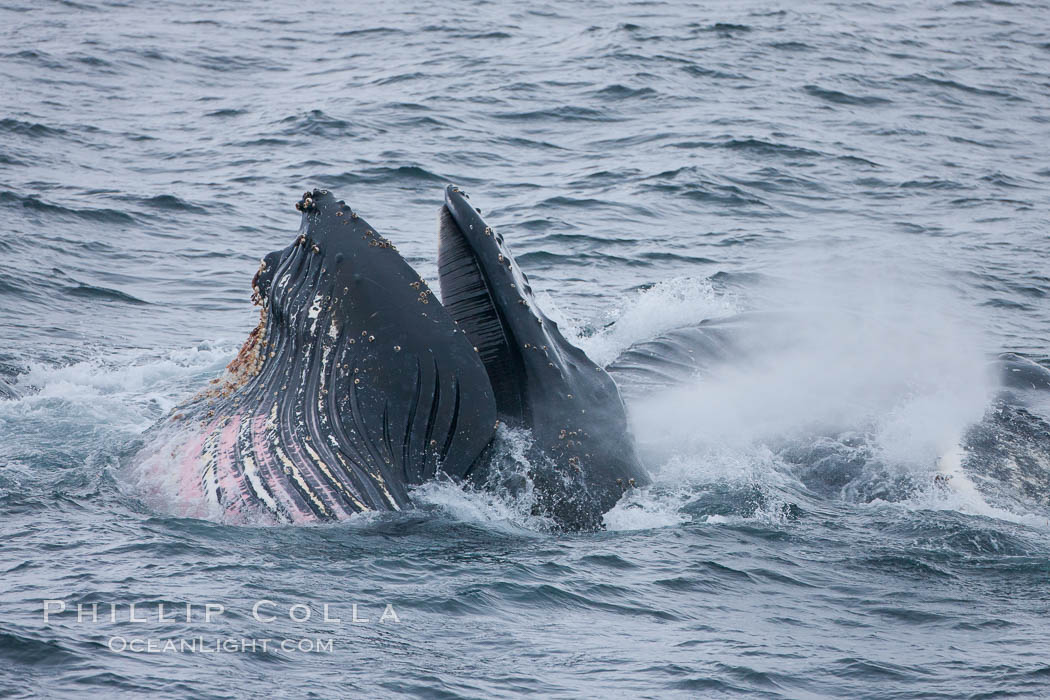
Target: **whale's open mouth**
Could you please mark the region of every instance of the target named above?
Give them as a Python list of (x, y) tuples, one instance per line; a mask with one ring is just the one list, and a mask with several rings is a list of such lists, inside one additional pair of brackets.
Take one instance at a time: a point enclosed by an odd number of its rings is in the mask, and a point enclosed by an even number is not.
[(361, 511), (398, 509), (410, 505), (410, 488), (442, 474), (483, 484), (493, 472), (486, 457), (499, 418), (531, 431), (530, 472), (536, 495), (535, 510), (570, 528), (593, 530), (627, 485), (645, 482), (627, 427), (623, 404), (612, 378), (570, 342), (536, 305), (528, 281), (504, 244), (457, 188), (449, 187), (441, 213), (439, 259), (444, 305), (390, 243), (349, 207), (324, 190), (309, 191), (296, 206), (304, 214), (294, 243), (265, 257), (251, 285), (262, 318), (224, 377), (173, 415), (171, 421), (183, 426), (176, 451), (168, 451), (180, 466), (181, 493), (231, 516), (266, 508), (278, 522), (341, 519)]

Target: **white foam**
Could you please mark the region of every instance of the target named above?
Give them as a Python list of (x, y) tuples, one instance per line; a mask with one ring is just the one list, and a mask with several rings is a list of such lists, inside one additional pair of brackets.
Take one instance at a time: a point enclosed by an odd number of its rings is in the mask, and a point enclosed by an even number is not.
[(120, 394), (136, 395), (149, 394), (154, 390), (172, 388), (169, 380), (183, 378), (224, 366), (232, 357), (235, 349), (230, 346), (204, 344), (191, 348), (167, 351), (161, 355), (129, 352), (116, 354), (59, 367), (36, 364), (31, 365), (28, 372), (19, 377), (18, 386), (37, 390), (27, 394), (26, 398), (41, 397), (54, 397), (74, 399), (89, 396), (93, 397)]
[[(656, 470), (653, 486), (629, 491), (604, 518), (607, 530), (634, 530), (673, 526), (685, 523), (721, 524), (760, 520), (782, 520), (780, 491), (786, 479), (778, 470), (778, 462), (772, 452), (763, 446), (739, 449), (717, 444), (708, 449), (686, 455), (674, 453)], [(761, 493), (767, 506), (754, 509), (749, 515), (731, 516), (709, 514), (689, 515), (690, 506), (703, 496), (708, 495), (711, 485), (716, 485), (722, 494)]]
[(735, 296), (719, 293), (708, 279), (690, 277), (683, 277), (666, 280), (630, 296), (606, 312), (607, 321), (614, 321), (605, 331), (589, 336), (580, 336), (578, 330), (574, 340), (597, 364), (605, 366), (632, 344), (652, 338), (667, 330), (697, 324), (706, 319), (729, 315), (740, 311), (739, 301)]
[[(455, 482), (448, 478), (439, 478), (416, 487), (412, 491), (413, 500), (419, 504), (438, 507), (456, 520), (540, 531), (551, 530), (552, 523), (546, 519), (532, 514), (535, 498), (532, 482), (527, 475), (531, 467), (527, 457), (532, 444), (532, 435), (528, 430), (511, 429), (502, 424), (497, 431), (492, 471), (484, 488)], [(507, 487), (512, 482), (514, 487)]]
[(132, 435), (145, 430), (161, 415), (201, 386), (207, 378), (217, 373), (234, 354), (230, 345), (203, 344), (192, 348), (168, 351), (161, 355), (129, 351), (58, 367), (36, 363), (30, 366), (28, 372), (19, 377), (18, 386), (23, 395), (14, 400), (0, 402), (0, 420), (15, 422), (32, 417), (57, 423), (75, 422), (83, 427), (88, 423), (104, 430)]
[(937, 460), (937, 475), (931, 479), (927, 487), (919, 490), (910, 498), (896, 505), (911, 510), (934, 510), (951, 511), (991, 518), (1042, 529), (1050, 528), (1050, 520), (1046, 515), (1020, 509), (1015, 503), (1013, 510), (991, 504), (971, 477), (962, 467), (966, 454), (961, 446), (955, 445)]
[(628, 493), (607, 513), (603, 517), (604, 524), (609, 531), (626, 531), (651, 529), (676, 526), (691, 521), (690, 517), (680, 511), (685, 502), (680, 498), (671, 498), (654, 495), (650, 487)]

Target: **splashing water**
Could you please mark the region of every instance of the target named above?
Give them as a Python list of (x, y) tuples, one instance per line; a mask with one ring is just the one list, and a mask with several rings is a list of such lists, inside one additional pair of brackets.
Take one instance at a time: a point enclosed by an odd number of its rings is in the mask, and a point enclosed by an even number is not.
[[(623, 503), (606, 521), (614, 528), (678, 523), (694, 500), (690, 488), (701, 494), (714, 482), (734, 485), (739, 489), (759, 488), (769, 500), (784, 500), (784, 490), (814, 488), (829, 482), (837, 487), (831, 495), (852, 500), (927, 498), (936, 473), (952, 460), (967, 429), (982, 419), (997, 388), (983, 349), (983, 339), (959, 319), (958, 301), (916, 282), (903, 265), (892, 269), (856, 266), (830, 274), (819, 268), (795, 277), (817, 282), (787, 285), (777, 276), (753, 296), (779, 300), (783, 313), (755, 316), (735, 341), (740, 354), (679, 385), (634, 400), (629, 407), (636, 439), (657, 480), (654, 488)], [(617, 323), (601, 337), (586, 340), (609, 358), (629, 340), (675, 328), (683, 319), (681, 281), (648, 289), (622, 313), (626, 328)], [(959, 467), (945, 484), (976, 513), (1000, 512), (987, 504)], [(741, 300), (706, 299), (699, 309), (726, 312), (742, 306)], [(828, 473), (827, 463), (814, 470), (812, 456), (823, 448), (841, 458)]]

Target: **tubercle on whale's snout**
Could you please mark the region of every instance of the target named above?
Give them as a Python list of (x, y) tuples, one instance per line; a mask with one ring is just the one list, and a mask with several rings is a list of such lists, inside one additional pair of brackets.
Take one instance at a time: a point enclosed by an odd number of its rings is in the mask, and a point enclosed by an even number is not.
[[(304, 247), (315, 254), (330, 252), (332, 245), (337, 249), (331, 259), (336, 265), (340, 264), (348, 257), (355, 246), (339, 239), (338, 234), (346, 230), (355, 234), (361, 233), (361, 239), (370, 248), (389, 250), (399, 254), (397, 246), (390, 240), (371, 227), (343, 200), (337, 200), (326, 189), (316, 189), (302, 193), (302, 198), (295, 204), (295, 208), (303, 214), (303, 224), (295, 245)], [(359, 230), (364, 223), (364, 230)]]
[(316, 200), (320, 197), (328, 194), (328, 190), (322, 190), (316, 189), (312, 191), (306, 191), (298, 202), (295, 203), (295, 209), (305, 213), (316, 209)]
[(358, 219), (356, 212), (352, 212), (344, 200), (336, 201), (327, 189), (316, 189), (304, 192), (302, 196), (294, 205), (296, 210), (306, 215), (316, 214), (333, 204), (337, 207), (336, 216), (342, 216), (344, 212), (348, 213), (351, 219)]

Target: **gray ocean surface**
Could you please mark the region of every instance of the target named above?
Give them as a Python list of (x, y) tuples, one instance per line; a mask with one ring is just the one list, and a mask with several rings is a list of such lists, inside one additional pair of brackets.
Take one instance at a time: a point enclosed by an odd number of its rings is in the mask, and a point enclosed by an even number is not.
[[(0, 23), (0, 375), (20, 396), (0, 403), (0, 695), (15, 697), (553, 697), (970, 698), (1050, 697), (1050, 401), (1031, 384), (1012, 387), (988, 363), (1005, 351), (1050, 368), (1050, 7), (1044, 2), (918, 0), (914, 2), (445, 2), (95, 2), (2, 0)], [(173, 516), (164, 494), (129, 479), (124, 459), (142, 432), (222, 370), (256, 322), (249, 284), (261, 256), (292, 241), (299, 223), (293, 204), (307, 188), (325, 187), (363, 213), (428, 280), (436, 281), (437, 211), (447, 182), (459, 183), (505, 237), (548, 312), (600, 363), (667, 330), (756, 310), (793, 319), (794, 344), (760, 343), (746, 361), (727, 358), (696, 381), (628, 400), (634, 433), (656, 484), (621, 501), (598, 534), (552, 534), (533, 518), (526, 498), (433, 482), (417, 490), (418, 510), (314, 527), (243, 527)], [(120, 641), (199, 640), (196, 650), (124, 650)], [(221, 650), (222, 640), (271, 639), (268, 650)], [(67, 611), (43, 619), (44, 600), (62, 601)], [(99, 620), (76, 618), (94, 602)], [(206, 603), (225, 606), (206, 623)]]

